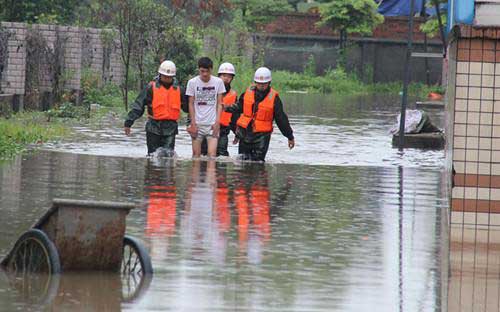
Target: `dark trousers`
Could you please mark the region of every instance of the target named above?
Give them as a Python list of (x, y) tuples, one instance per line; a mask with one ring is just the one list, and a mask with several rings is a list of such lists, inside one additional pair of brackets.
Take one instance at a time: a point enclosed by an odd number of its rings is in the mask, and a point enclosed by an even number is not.
[(165, 149), (167, 152), (171, 152), (173, 155), (173, 153), (175, 146), (175, 134), (169, 135), (158, 135), (151, 132), (146, 132), (146, 138), (148, 151), (148, 155), (150, 155), (154, 153), (157, 149), (161, 147)]
[[(229, 156), (228, 149), (228, 136), (230, 132), (229, 128), (227, 127), (221, 126), (220, 132), (217, 145), (216, 156)], [(203, 155), (207, 155), (208, 153), (208, 149), (206, 137), (202, 142), (201, 150), (201, 154)]]
[(260, 161), (264, 161), (267, 153), (270, 142), (271, 137), (271, 133), (267, 134), (260, 134), (251, 140), (241, 139), (239, 145), (239, 153), (243, 160)]

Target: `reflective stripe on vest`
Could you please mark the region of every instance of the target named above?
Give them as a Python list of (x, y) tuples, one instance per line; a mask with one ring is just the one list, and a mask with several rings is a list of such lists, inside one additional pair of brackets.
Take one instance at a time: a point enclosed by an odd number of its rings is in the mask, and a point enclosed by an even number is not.
[[(223, 98), (223, 103), (224, 107), (226, 107), (231, 106), (235, 104), (237, 100), (237, 94), (234, 90), (230, 90)], [(228, 127), (231, 121), (232, 113), (224, 111), (221, 112), (220, 121), (220, 125)]]
[(180, 115), (181, 101), (181, 95), (180, 88), (172, 86), (168, 89), (163, 86), (157, 87), (155, 81), (152, 81), (151, 84), (153, 92), (152, 108), (153, 116), (152, 114), (153, 119), (158, 120), (170, 120), (177, 121)]
[(253, 126), (253, 131), (257, 133), (258, 132), (273, 132), (274, 107), (274, 103), (275, 99), (278, 94), (275, 90), (271, 88), (268, 95), (258, 104), (258, 110), (254, 115), (253, 111), (255, 102), (255, 91), (248, 88), (244, 95), (243, 106), (243, 113), (237, 121), (237, 125), (241, 127), (246, 129), (252, 120), (254, 121)]

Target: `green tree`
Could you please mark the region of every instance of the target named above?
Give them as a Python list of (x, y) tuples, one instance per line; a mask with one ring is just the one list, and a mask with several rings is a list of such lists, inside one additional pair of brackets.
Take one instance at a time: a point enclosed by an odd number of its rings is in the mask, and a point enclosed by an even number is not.
[[(440, 34), (440, 27), (438, 17), (439, 16), (435, 15), (430, 18), (423, 24), (420, 26), (420, 30), (425, 33), (430, 37), (435, 37), (435, 36)], [(428, 0), (426, 4), (427, 7), (435, 8), (437, 6), (435, 5), (440, 6), (440, 4), (447, 3), (447, 0)], [(445, 9), (440, 9), (440, 13), (442, 25), (445, 25), (447, 20), (447, 13)]]
[(25, 0), (21, 1), (17, 0), (0, 0), (0, 19), (3, 20), (12, 22), (45, 23), (72, 24), (76, 18), (75, 9), (80, 3), (80, 1), (74, 0)]
[(377, 25), (381, 24), (384, 20), (383, 16), (377, 12), (378, 5), (372, 0), (331, 0), (320, 5), (319, 7), (321, 18), (319, 25), (326, 25), (339, 32), (340, 36), (340, 42), (341, 48), (345, 48), (345, 44), (347, 40), (347, 35), (354, 33), (365, 35), (371, 34), (373, 30)]
[(298, 11), (298, 7), (299, 3), (302, 3), (306, 1), (300, 0), (288, 0), (287, 2), (292, 6), (295, 11)]

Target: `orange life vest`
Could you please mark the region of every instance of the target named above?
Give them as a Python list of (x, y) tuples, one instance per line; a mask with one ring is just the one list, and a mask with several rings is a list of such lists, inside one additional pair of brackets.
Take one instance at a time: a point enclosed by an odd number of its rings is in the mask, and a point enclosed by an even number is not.
[(181, 95), (180, 88), (172, 86), (168, 89), (161, 85), (158, 88), (155, 81), (153, 81), (149, 84), (151, 84), (153, 90), (152, 111), (153, 113), (152, 118), (156, 120), (170, 120), (177, 121), (180, 115), (181, 101)]
[(243, 113), (238, 120), (237, 123), (238, 126), (246, 129), (253, 119), (253, 131), (257, 133), (258, 132), (273, 132), (274, 107), (274, 103), (275, 99), (278, 94), (275, 90), (271, 88), (268, 95), (258, 104), (258, 108), (255, 114), (253, 113), (255, 101), (255, 90), (251, 89), (247, 89), (244, 95), (243, 106)]
[[(235, 104), (237, 100), (237, 94), (234, 90), (230, 90), (223, 98), (223, 107), (227, 107), (231, 106)], [(222, 111), (220, 118), (220, 125), (228, 127), (231, 121), (232, 113), (224, 111)]]

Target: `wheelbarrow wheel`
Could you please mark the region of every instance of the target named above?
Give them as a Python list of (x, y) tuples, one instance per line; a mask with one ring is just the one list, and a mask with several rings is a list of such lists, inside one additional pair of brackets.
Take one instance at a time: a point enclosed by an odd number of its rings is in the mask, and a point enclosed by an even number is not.
[(149, 284), (151, 281), (153, 270), (150, 257), (144, 245), (138, 240), (129, 236), (124, 236), (123, 253), (121, 266), (122, 292), (122, 297), (126, 302), (130, 302), (138, 298), (143, 291), (148, 288)]
[(10, 258), (7, 263), (7, 267), (17, 274), (32, 273), (38, 273), (57, 274), (61, 272), (61, 266), (58, 252), (54, 244), (43, 231), (36, 229), (31, 229), (26, 232), (17, 240), (11, 253), (10, 254)]
[(130, 236), (124, 235), (123, 256), (121, 270), (122, 274), (135, 274), (140, 276), (145, 275), (149, 275), (153, 274), (153, 270), (152, 266), (151, 259), (146, 249), (141, 241)]

